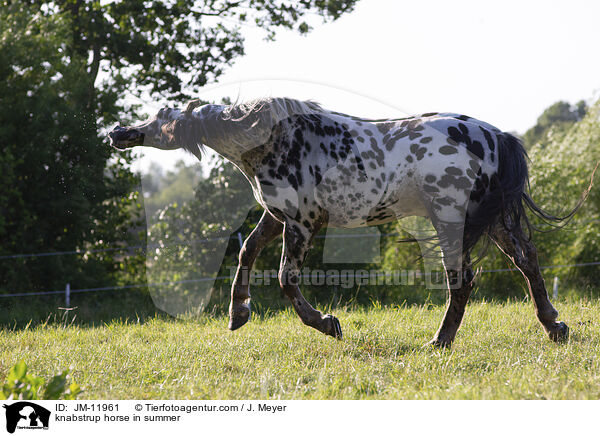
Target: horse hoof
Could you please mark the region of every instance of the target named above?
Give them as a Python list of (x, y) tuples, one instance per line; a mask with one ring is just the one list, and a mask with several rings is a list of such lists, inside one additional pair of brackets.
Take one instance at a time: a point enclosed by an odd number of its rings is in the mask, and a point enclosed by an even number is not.
[(444, 349), (448, 349), (451, 347), (452, 341), (446, 341), (436, 338), (430, 341), (423, 346), (422, 348), (427, 348)]
[(228, 328), (233, 331), (241, 327), (246, 324), (249, 319), (250, 315), (250, 306), (247, 304), (241, 304), (234, 309), (236, 310), (230, 310), (230, 318)]
[(549, 338), (553, 341), (558, 342), (567, 342), (569, 335), (569, 329), (567, 325), (563, 322), (557, 322), (551, 330), (548, 331)]
[(337, 339), (342, 340), (343, 336), (341, 326), (339, 320), (335, 316), (331, 315), (325, 315), (323, 318), (324, 321), (328, 321), (329, 325), (328, 329), (324, 333)]

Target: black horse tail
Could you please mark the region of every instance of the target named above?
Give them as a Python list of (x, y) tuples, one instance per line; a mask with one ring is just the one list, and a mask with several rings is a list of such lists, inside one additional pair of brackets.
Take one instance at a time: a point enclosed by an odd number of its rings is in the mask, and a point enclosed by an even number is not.
[(594, 175), (598, 165), (593, 171), (589, 185), (578, 202), (573, 209), (563, 216), (555, 216), (545, 211), (533, 201), (528, 193), (529, 189), (528, 158), (527, 153), (520, 140), (509, 133), (499, 133), (498, 138), (498, 173), (489, 180), (489, 189), (476, 211), (466, 217), (463, 245), (463, 251), (469, 251), (484, 234), (491, 235), (497, 225), (501, 224), (509, 231), (522, 231), (524, 224), (527, 229), (530, 239), (532, 231), (544, 231), (531, 224), (526, 213), (527, 209), (555, 230), (564, 227), (573, 217), (582, 206), (592, 188)]

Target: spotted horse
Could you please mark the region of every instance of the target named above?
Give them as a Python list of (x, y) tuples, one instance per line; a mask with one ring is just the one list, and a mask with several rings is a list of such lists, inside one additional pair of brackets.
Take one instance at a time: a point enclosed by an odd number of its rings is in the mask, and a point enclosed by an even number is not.
[(250, 286), (244, 279), (263, 247), (283, 233), (283, 254), (278, 276), (280, 285), (303, 323), (336, 338), (343, 338), (338, 318), (314, 309), (303, 296), (298, 286), (301, 267), (316, 233), (324, 226), (351, 228), (381, 224), (409, 216), (429, 217), (436, 231), (445, 271), (449, 298), (443, 321), (430, 344), (443, 347), (451, 344), (461, 323), (474, 280), (471, 250), (481, 237), (488, 237), (505, 253), (525, 277), (537, 317), (551, 340), (560, 341), (568, 338), (569, 329), (565, 323), (557, 321), (558, 313), (549, 300), (538, 262), (536, 248), (530, 238), (526, 209), (547, 220), (559, 222), (571, 218), (586, 197), (565, 217), (556, 217), (541, 210), (527, 194), (528, 172), (526, 152), (517, 138), (489, 124), (467, 116), (450, 113), (430, 113), (398, 119), (374, 120), (355, 117), (324, 109), (317, 103), (286, 98), (265, 98), (246, 103), (230, 105), (202, 104), (197, 100), (191, 101), (184, 110), (164, 108), (146, 122), (132, 127), (116, 127), (109, 135), (112, 146), (121, 149), (142, 145), (168, 150), (182, 148), (201, 158), (204, 145), (209, 147), (238, 167), (251, 184), (255, 198), (265, 210), (261, 219), (241, 248), (237, 272), (232, 285), (229, 329), (234, 330), (244, 325), (250, 317)]

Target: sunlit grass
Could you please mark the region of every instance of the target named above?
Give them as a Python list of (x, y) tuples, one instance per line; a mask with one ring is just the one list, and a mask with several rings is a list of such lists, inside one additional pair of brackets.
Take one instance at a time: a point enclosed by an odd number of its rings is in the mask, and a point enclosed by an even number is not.
[(567, 399), (600, 398), (599, 327), (600, 303), (581, 301), (557, 305), (562, 317), (571, 327), (571, 338), (565, 345), (549, 342), (535, 318), (531, 303), (474, 303), (469, 306), (464, 323), (451, 350), (434, 350), (423, 346), (433, 335), (443, 314), (442, 306), (419, 306), (404, 308), (374, 308), (370, 310), (335, 310), (344, 330), (344, 341), (337, 341), (305, 326), (289, 311), (254, 319), (237, 332), (227, 331), (225, 317), (205, 317), (199, 321), (152, 318), (143, 323), (113, 322), (95, 327), (51, 323), (20, 329), (6, 329), (0, 332), (0, 369), (3, 375), (15, 362), (24, 359), (35, 374), (48, 376), (71, 366), (73, 377), (85, 390), (79, 398), (210, 399), (454, 399)]

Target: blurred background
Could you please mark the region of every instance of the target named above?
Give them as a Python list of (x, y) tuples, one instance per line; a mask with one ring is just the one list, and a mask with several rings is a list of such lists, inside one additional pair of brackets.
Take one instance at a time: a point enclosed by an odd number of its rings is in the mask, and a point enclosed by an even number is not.
[[(600, 60), (596, 54), (600, 31), (595, 22), (600, 6), (586, 2), (505, 2), (491, 5), (478, 2), (430, 2), (327, 0), (243, 0), (235, 2), (158, 0), (129, 2), (81, 0), (31, 1), (0, 1), (0, 306), (0, 324), (14, 326), (68, 315), (74, 322), (93, 323), (122, 318), (142, 319), (162, 312), (161, 295), (177, 295), (190, 305), (190, 314), (225, 312), (228, 304), (231, 269), (236, 266), (240, 243), (254, 227), (263, 211), (253, 203), (247, 182), (233, 166), (210, 152), (201, 163), (184, 153), (142, 149), (121, 152), (110, 148), (104, 134), (118, 123), (124, 125), (144, 119), (164, 105), (179, 106), (192, 97), (222, 104), (270, 95), (316, 100), (327, 108), (365, 117), (393, 117), (436, 110), (464, 113), (521, 136), (531, 159), (531, 193), (536, 202), (555, 215), (570, 210), (580, 197), (600, 156)], [(533, 234), (550, 294), (555, 286), (558, 298), (598, 297), (600, 270), (600, 193), (595, 187), (583, 208), (563, 231)], [(443, 304), (445, 291), (429, 289), (419, 282), (400, 285), (303, 286), (306, 299), (320, 306), (357, 305)], [(423, 269), (419, 245), (397, 243), (408, 235), (394, 223), (377, 227), (378, 251), (369, 262), (327, 263), (325, 230), (317, 240), (304, 266), (317, 269), (405, 271)], [(493, 246), (479, 266), (483, 269), (473, 298), (490, 300), (525, 299), (527, 294), (524, 279)], [(254, 309), (260, 314), (286, 306), (276, 281), (252, 288)], [(254, 266), (260, 270), (277, 270), (281, 247), (280, 239), (265, 249)], [(349, 253), (363, 250), (370, 235), (344, 238), (334, 249)]]

